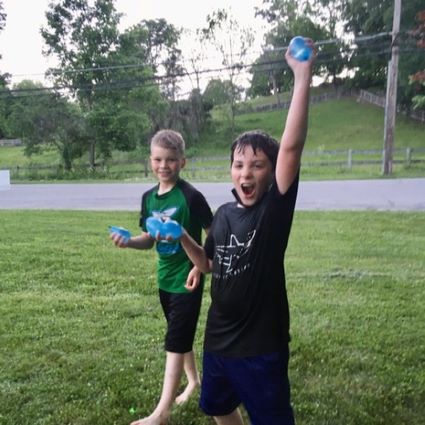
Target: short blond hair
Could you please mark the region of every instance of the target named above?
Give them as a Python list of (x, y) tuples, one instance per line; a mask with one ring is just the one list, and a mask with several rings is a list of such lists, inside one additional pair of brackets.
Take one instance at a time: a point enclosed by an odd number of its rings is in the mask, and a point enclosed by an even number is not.
[(150, 147), (157, 146), (165, 149), (169, 149), (174, 151), (180, 156), (184, 157), (185, 153), (185, 142), (181, 134), (175, 130), (167, 129), (163, 129), (154, 134), (151, 140)]

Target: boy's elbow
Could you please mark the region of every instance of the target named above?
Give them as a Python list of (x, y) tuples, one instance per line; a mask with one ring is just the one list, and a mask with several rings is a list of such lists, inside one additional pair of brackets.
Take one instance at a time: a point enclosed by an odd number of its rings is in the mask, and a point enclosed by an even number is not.
[(297, 137), (291, 138), (287, 138), (283, 137), (281, 142), (281, 146), (280, 148), (282, 152), (283, 155), (291, 155), (296, 156), (301, 155), (302, 151), (303, 151), (306, 139), (306, 134), (302, 134)]

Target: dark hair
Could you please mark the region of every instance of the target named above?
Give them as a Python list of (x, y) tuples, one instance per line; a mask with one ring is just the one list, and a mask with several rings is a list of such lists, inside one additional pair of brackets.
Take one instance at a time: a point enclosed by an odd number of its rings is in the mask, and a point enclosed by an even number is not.
[(234, 158), (234, 152), (237, 150), (243, 152), (247, 146), (251, 146), (255, 154), (258, 149), (262, 150), (271, 162), (273, 169), (275, 169), (279, 147), (278, 142), (272, 137), (268, 134), (261, 130), (251, 130), (253, 131), (248, 131), (241, 134), (236, 138), (232, 144), (231, 149), (231, 154), (230, 159), (232, 165)]

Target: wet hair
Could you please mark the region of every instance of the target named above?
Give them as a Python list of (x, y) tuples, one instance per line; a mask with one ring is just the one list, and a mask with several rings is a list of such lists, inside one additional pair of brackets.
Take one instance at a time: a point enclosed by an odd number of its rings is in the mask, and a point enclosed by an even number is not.
[(268, 134), (260, 130), (251, 130), (253, 131), (248, 131), (241, 134), (236, 138), (232, 144), (231, 149), (231, 157), (230, 155), (231, 164), (233, 164), (234, 156), (234, 151), (243, 152), (247, 146), (251, 146), (255, 155), (258, 149), (264, 152), (264, 153), (268, 158), (271, 162), (274, 171), (275, 168), (279, 149), (279, 143), (272, 137)]
[(181, 134), (174, 130), (169, 129), (165, 129), (159, 131), (155, 133), (151, 140), (150, 145), (152, 149), (153, 146), (157, 146), (165, 149), (169, 149), (175, 151), (179, 155), (183, 157), (185, 149), (185, 142)]

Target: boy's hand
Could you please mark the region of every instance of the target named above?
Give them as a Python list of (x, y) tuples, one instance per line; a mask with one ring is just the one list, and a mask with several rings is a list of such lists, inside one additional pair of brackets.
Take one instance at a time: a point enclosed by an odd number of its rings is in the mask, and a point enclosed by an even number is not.
[(177, 241), (181, 238), (183, 231), (181, 225), (176, 221), (169, 218), (163, 220), (157, 217), (149, 217), (146, 221), (146, 225), (148, 232), (152, 238), (158, 242), (161, 241), (173, 242)]
[(180, 238), (177, 239), (172, 237), (173, 236), (167, 235), (166, 237), (162, 236), (159, 230), (154, 235), (150, 233), (148, 233), (148, 236), (152, 239), (157, 242), (169, 242), (169, 243), (178, 241)]
[(110, 238), (117, 247), (122, 248), (127, 248), (128, 246), (129, 239), (128, 239), (124, 237), (118, 233), (114, 232), (110, 233)]
[(311, 68), (317, 56), (317, 49), (314, 45), (313, 39), (309, 38), (304, 38), (306, 44), (310, 46), (312, 50), (312, 53), (310, 57), (307, 61), (300, 61), (294, 58), (290, 53), (289, 47), (286, 52), (285, 57), (288, 64), (295, 74), (304, 70), (311, 72)]
[(125, 228), (124, 227), (116, 226), (109, 226), (109, 229), (110, 237), (113, 241), (116, 246), (121, 247), (123, 248), (128, 246), (128, 243), (131, 237), (131, 232)]
[(188, 291), (192, 292), (199, 286), (201, 279), (201, 273), (199, 269), (198, 269), (195, 265), (189, 273), (186, 282), (185, 287)]

